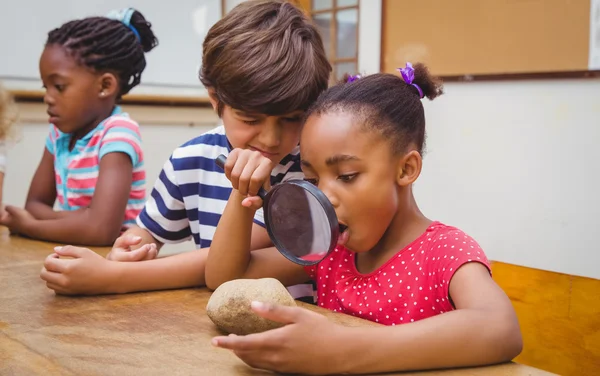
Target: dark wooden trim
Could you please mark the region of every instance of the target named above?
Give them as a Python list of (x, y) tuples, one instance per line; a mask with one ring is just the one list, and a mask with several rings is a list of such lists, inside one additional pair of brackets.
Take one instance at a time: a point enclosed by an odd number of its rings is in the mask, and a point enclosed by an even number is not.
[[(208, 97), (190, 97), (182, 96), (178, 97), (174, 96), (146, 95), (134, 95), (126, 95), (120, 102), (121, 104), (136, 105), (171, 106), (178, 107), (210, 107), (211, 105)], [(43, 91), (23, 90), (12, 90), (11, 93), (17, 102), (39, 103), (43, 101)]]
[(577, 78), (596, 79), (600, 78), (600, 70), (595, 70), (591, 71), (575, 71), (553, 72), (540, 72), (536, 73), (532, 72), (524, 73), (489, 74), (463, 75), (440, 76), (444, 82), (461, 82), (484, 81), (526, 80), (551, 79), (570, 79)]

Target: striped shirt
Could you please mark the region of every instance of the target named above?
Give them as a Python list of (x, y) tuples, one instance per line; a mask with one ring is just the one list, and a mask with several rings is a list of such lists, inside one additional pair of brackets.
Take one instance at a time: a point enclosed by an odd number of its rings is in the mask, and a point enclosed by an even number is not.
[[(220, 154), (228, 156), (231, 148), (222, 125), (187, 142), (175, 150), (165, 164), (145, 206), (137, 219), (137, 224), (151, 233), (154, 238), (164, 243), (177, 243), (193, 239), (197, 248), (210, 247), (216, 228), (233, 188), (222, 169), (216, 165), (215, 160)], [(300, 165), (299, 146), (289, 154), (271, 172), (271, 186), (292, 179), (304, 179)], [(287, 287), (293, 297), (310, 303), (314, 302), (314, 287), (311, 283)], [(255, 212), (254, 222), (265, 228), (262, 208)]]
[[(165, 164), (146, 204), (137, 219), (137, 224), (151, 233), (154, 238), (164, 243), (177, 243), (193, 239), (197, 248), (209, 247), (211, 243), (218, 223), (233, 187), (223, 171), (216, 165), (215, 160), (220, 154), (228, 155), (231, 149), (222, 125), (187, 142), (175, 150)], [(299, 148), (297, 147), (272, 170), (271, 179), (272, 185), (291, 179), (303, 179), (299, 158)], [(255, 213), (254, 222), (264, 227), (263, 210), (259, 209)]]
[(50, 125), (50, 131), (46, 141), (46, 148), (54, 157), (54, 166), (57, 197), (60, 209), (65, 210), (75, 210), (90, 205), (98, 178), (100, 161), (105, 155), (116, 152), (124, 153), (130, 157), (133, 166), (132, 183), (123, 223), (125, 228), (133, 224), (145, 201), (145, 173), (139, 125), (117, 106), (111, 115), (85, 136), (75, 142), (73, 149), (69, 150), (71, 135), (60, 131), (54, 125)]

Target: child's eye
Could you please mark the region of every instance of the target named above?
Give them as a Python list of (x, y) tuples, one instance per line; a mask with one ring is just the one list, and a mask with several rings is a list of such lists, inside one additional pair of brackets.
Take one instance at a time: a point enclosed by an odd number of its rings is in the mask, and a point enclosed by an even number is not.
[(297, 123), (297, 122), (301, 121), (302, 118), (298, 116), (294, 117), (285, 118), (283, 119), (287, 122), (293, 123)]
[(318, 185), (318, 180), (313, 178), (305, 178), (304, 180), (316, 186)]
[(338, 176), (338, 179), (343, 182), (350, 182), (355, 179), (358, 174), (356, 173), (352, 173), (354, 174), (350, 174), (342, 175)]
[(64, 90), (65, 86), (66, 85), (54, 85), (56, 89), (60, 92), (62, 92)]
[(256, 125), (260, 123), (260, 120), (241, 120), (245, 123), (249, 125)]

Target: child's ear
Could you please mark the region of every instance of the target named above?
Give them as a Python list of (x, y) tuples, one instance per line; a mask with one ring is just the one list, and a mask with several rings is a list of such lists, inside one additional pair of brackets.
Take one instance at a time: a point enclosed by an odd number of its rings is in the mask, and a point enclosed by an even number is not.
[(209, 100), (215, 112), (218, 112), (218, 100), (214, 88), (208, 88), (207, 90), (208, 92)]
[(401, 158), (399, 165), (397, 177), (397, 183), (401, 186), (407, 186), (413, 184), (419, 176), (421, 171), (422, 165), (422, 158), (419, 152), (415, 150), (411, 150)]
[(114, 74), (110, 73), (105, 73), (100, 76), (100, 90), (98, 94), (102, 98), (110, 98), (117, 95), (119, 91), (119, 85), (118, 80)]

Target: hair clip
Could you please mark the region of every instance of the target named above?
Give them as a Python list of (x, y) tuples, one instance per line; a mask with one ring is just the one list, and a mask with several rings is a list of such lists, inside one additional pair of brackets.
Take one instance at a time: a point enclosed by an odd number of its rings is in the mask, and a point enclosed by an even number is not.
[(413, 68), (411, 63), (407, 62), (405, 68), (397, 68), (397, 69), (400, 73), (403, 79), (406, 83), (415, 87), (418, 91), (421, 99), (425, 96), (422, 90), (417, 84), (413, 83), (414, 79), (414, 68)]
[(346, 82), (349, 83), (356, 81), (362, 77), (362, 76), (358, 74), (356, 75), (349, 75)]
[(135, 35), (141, 43), (141, 38), (139, 33), (135, 27), (131, 23), (131, 18), (136, 9), (130, 8), (126, 8), (119, 10), (113, 10), (106, 15), (107, 18), (113, 19), (119, 21), (129, 28)]

